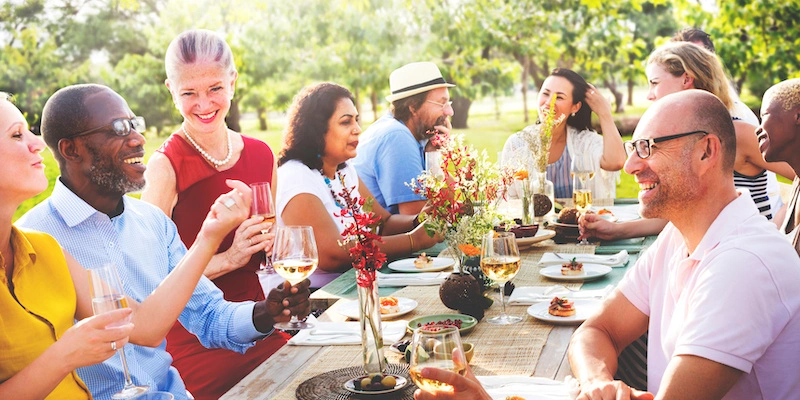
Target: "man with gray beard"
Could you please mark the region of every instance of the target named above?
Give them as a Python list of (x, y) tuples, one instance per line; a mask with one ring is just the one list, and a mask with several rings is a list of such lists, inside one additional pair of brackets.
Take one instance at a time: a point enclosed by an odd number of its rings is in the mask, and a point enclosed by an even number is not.
[(437, 66), (429, 62), (418, 62), (404, 65), (390, 74), (390, 87), (392, 94), (385, 98), (391, 102), (391, 110), (374, 122), (363, 134), (357, 149), (357, 155), (352, 162), (361, 180), (371, 192), (378, 203), (392, 214), (417, 215), (426, 203), (426, 199), (418, 195), (407, 185), (426, 169), (425, 150), (431, 150), (428, 140), (437, 132), (448, 133), (451, 128), (449, 118), (454, 114), (448, 88), (455, 86), (446, 82)]
[[(59, 164), (61, 174), (50, 197), (30, 210), (16, 224), (20, 226), (49, 233), (87, 269), (109, 263), (117, 265), (126, 295), (140, 302), (148, 296), (179, 263), (187, 252), (172, 222), (159, 208), (124, 194), (144, 188), (144, 119), (134, 115), (123, 98), (108, 87), (97, 85), (74, 85), (59, 90), (47, 101), (42, 114), (41, 134)], [(257, 341), (271, 334), (274, 322), (288, 321), (291, 314), (305, 316), (310, 312), (308, 280), (291, 287), (286, 281), (270, 292), (265, 300), (258, 302), (227, 302), (218, 287), (202, 276), (178, 320), (208, 348), (223, 348), (243, 353)], [(166, 340), (154, 347), (131, 345), (124, 348), (133, 383), (171, 393), (178, 399), (190, 398), (176, 369), (170, 366), (172, 359), (165, 349)], [(113, 357), (102, 363), (77, 369), (79, 374), (96, 400), (109, 398), (122, 387), (122, 366), (119, 357)], [(241, 207), (249, 209), (249, 204), (235, 198), (236, 193), (216, 201), (231, 210)], [(229, 186), (245, 187), (240, 181), (230, 181)]]

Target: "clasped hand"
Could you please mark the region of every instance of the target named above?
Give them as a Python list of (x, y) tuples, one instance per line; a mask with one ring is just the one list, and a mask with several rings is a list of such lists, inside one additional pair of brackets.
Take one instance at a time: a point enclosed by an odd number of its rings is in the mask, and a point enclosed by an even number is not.
[(310, 312), (310, 281), (307, 279), (293, 286), (287, 281), (283, 282), (275, 288), (270, 291), (265, 300), (258, 302), (254, 308), (253, 314), (254, 325), (259, 332), (269, 332), (275, 322), (285, 322), (290, 320), (291, 315), (295, 315), (300, 319), (305, 318)]

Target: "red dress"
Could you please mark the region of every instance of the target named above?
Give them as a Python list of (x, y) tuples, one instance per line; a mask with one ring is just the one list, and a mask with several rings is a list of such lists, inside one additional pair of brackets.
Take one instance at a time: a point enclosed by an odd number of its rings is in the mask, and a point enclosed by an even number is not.
[[(274, 155), (268, 145), (260, 140), (243, 136), (244, 146), (238, 161), (233, 167), (225, 171), (217, 171), (182, 137), (174, 135), (165, 141), (159, 149), (169, 160), (175, 172), (178, 198), (172, 213), (172, 218), (184, 243), (188, 248), (193, 243), (211, 206), (218, 196), (231, 190), (225, 183), (225, 179), (236, 179), (248, 184), (265, 181), (270, 182), (273, 172)], [(198, 399), (217, 399), (286, 343), (289, 336), (276, 330), (268, 337), (259, 341), (244, 354), (225, 349), (207, 349), (177, 321), (167, 336), (167, 349), (174, 359), (172, 365), (178, 369), (188, 390)], [(223, 291), (225, 299), (231, 301), (261, 300), (265, 298), (256, 273), (264, 254), (257, 252), (246, 265), (217, 278), (212, 281)], [(227, 251), (233, 240), (235, 231), (231, 231), (222, 242), (216, 253)]]

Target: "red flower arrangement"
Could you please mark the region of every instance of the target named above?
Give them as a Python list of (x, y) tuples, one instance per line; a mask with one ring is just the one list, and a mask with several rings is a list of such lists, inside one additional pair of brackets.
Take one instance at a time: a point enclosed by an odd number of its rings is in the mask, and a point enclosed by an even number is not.
[(343, 246), (353, 241), (354, 244), (350, 247), (349, 252), (353, 260), (352, 265), (356, 272), (358, 285), (362, 287), (370, 287), (376, 279), (376, 272), (386, 261), (386, 254), (379, 249), (377, 243), (383, 243), (382, 237), (374, 232), (381, 218), (371, 211), (371, 202), (367, 203), (365, 198), (358, 196), (353, 196), (354, 186), (349, 188), (343, 185), (343, 189), (338, 195), (344, 202), (342, 209), (333, 215), (342, 218), (342, 222), (350, 219), (341, 235), (344, 239), (340, 242)]

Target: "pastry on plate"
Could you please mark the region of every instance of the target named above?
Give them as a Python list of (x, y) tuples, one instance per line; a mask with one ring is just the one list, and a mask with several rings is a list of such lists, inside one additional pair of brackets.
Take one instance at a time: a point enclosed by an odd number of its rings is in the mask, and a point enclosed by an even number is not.
[(381, 307), (380, 310), (381, 314), (393, 314), (399, 312), (398, 299), (395, 297), (390, 296), (386, 297), (380, 297), (380, 303)]
[(429, 256), (426, 255), (426, 253), (421, 253), (414, 261), (414, 266), (419, 269), (429, 268), (433, 266), (433, 258)]
[(576, 257), (571, 259), (573, 260), (563, 263), (561, 269), (561, 274), (567, 276), (574, 276), (583, 274), (583, 263), (576, 261)]
[(567, 317), (575, 315), (576, 311), (574, 306), (574, 302), (569, 300), (566, 298), (554, 297), (551, 301), (550, 305), (548, 309), (548, 313), (555, 316), (563, 317)]

